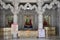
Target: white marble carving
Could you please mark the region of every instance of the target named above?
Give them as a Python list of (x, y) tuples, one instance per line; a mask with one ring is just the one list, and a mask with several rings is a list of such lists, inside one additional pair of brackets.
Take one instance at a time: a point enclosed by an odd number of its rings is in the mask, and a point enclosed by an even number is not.
[[(23, 5), (20, 5), (19, 9), (21, 9), (21, 8), (25, 10), (28, 8), (31, 10), (35, 8), (36, 10), (37, 8), (37, 6), (35, 5), (32, 6), (30, 3), (26, 3), (23, 7)], [(28, 6), (30, 7), (27, 7)]]

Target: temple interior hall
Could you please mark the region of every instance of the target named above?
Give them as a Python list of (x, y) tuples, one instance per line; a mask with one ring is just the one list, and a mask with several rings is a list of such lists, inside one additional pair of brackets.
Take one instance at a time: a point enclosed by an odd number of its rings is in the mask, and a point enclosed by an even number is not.
[(55, 38), (57, 38), (55, 39), (60, 38), (60, 5), (59, 7), (60, 3), (60, 0), (25, 0), (27, 1), (21, 0), (0, 0), (0, 38), (4, 39), (5, 37), (6, 39), (7, 40), (7, 38), (40, 38), (42, 40), (41, 37), (45, 38), (43, 40), (46, 38), (52, 38), (52, 39), (53, 40), (53, 38)]

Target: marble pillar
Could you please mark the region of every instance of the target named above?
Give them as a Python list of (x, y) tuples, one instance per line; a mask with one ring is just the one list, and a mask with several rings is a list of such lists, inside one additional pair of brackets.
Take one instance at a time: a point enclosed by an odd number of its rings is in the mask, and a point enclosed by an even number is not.
[(13, 24), (11, 25), (11, 29), (13, 30), (11, 30), (13, 38), (17, 38), (18, 30), (18, 18), (17, 14), (13, 14)]
[(60, 8), (58, 8), (57, 12), (58, 10), (58, 23), (59, 35), (60, 37)]
[(18, 22), (17, 19), (18, 19), (17, 16), (18, 18), (17, 14), (14, 14), (13, 19), (13, 23), (17, 23)]
[(40, 28), (38, 29), (43, 28), (43, 16), (44, 15), (40, 14), (38, 16), (38, 28)]
[(38, 37), (40, 38), (41, 37), (45, 37), (45, 30), (43, 28), (43, 15), (41, 14), (39, 14), (38, 19), (38, 35), (39, 33)]

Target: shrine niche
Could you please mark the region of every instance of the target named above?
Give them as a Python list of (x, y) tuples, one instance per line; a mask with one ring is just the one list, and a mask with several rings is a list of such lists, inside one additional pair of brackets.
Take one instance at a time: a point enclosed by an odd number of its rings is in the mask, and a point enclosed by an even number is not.
[(43, 19), (43, 27), (48, 26), (50, 26), (50, 16), (46, 15), (45, 15)]
[(24, 16), (25, 21), (24, 22), (24, 28), (32, 28), (33, 26), (33, 17), (29, 15), (25, 15), (27, 16)]
[(11, 25), (13, 22), (13, 16), (12, 15), (8, 15), (8, 17), (7, 15), (5, 21), (6, 19), (6, 25), (7, 27), (11, 27)]
[[(11, 27), (11, 24), (13, 24), (13, 15), (9, 9), (6, 11), (5, 12), (5, 27)], [(8, 12), (7, 13), (7, 11), (8, 11)]]
[(21, 10), (18, 15), (18, 25), (19, 25), (18, 29), (21, 30), (38, 30), (38, 15), (36, 11), (34, 10)]

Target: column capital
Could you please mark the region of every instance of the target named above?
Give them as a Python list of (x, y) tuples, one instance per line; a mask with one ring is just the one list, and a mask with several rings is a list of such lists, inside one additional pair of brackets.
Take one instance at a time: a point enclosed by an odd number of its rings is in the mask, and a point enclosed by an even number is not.
[(17, 15), (19, 13), (18, 10), (15, 10), (13, 9), (11, 10), (14, 15)]
[(37, 0), (38, 8), (40, 5), (41, 7), (44, 2), (43, 0), (42, 0)]
[(39, 11), (37, 10), (38, 15), (43, 15), (44, 11), (42, 10)]

